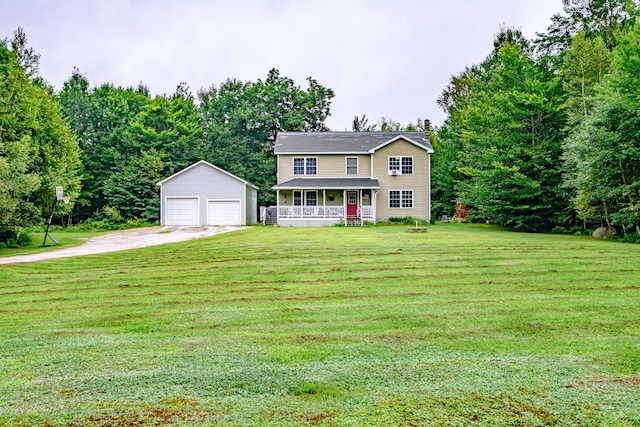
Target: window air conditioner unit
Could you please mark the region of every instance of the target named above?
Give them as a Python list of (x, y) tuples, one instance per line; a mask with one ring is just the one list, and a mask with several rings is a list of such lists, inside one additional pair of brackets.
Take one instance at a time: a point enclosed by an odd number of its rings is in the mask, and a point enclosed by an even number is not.
[(396, 176), (401, 174), (400, 171), (396, 170), (392, 170), (391, 173), (392, 176)]

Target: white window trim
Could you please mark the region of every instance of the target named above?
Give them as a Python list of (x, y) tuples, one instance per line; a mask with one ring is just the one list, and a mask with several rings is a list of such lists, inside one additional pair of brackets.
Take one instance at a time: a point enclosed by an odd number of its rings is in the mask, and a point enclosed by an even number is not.
[[(401, 157), (399, 156), (388, 156), (388, 163), (387, 161), (388, 173), (390, 175), (394, 175), (393, 171), (395, 171), (395, 175), (401, 175)], [(391, 159), (399, 159), (398, 169), (392, 169), (391, 164)]]
[[(358, 175), (359, 171), (359, 161), (358, 157), (349, 156), (351, 157), (345, 157), (345, 175)], [(356, 171), (356, 173), (354, 174), (349, 174), (349, 169), (348, 160), (350, 159), (355, 159), (356, 163), (355, 165)]]
[[(399, 156), (388, 156), (388, 160), (387, 164), (388, 170), (388, 175), (413, 175), (415, 168), (414, 160), (414, 156)], [(403, 158), (411, 158), (411, 173), (403, 173), (402, 168)], [(398, 169), (391, 169), (390, 159), (399, 159)]]
[[(293, 157), (292, 160), (292, 175), (295, 176), (317, 176), (318, 174), (318, 157)], [(295, 160), (297, 159), (303, 159), (303, 165), (304, 169), (303, 174), (296, 174), (295, 171)], [(310, 160), (311, 159), (315, 159), (315, 165), (316, 173), (314, 174), (309, 174), (308, 171), (308, 160)]]
[[(318, 175), (318, 157), (305, 157), (305, 174), (303, 175), (311, 175), (315, 176)], [(309, 166), (308, 165), (308, 161), (311, 159), (315, 159), (315, 171), (317, 171), (313, 174), (309, 174), (308, 171)]]
[[(302, 190), (296, 190), (292, 191), (292, 206), (304, 206), (304, 191)], [(298, 205), (295, 204), (296, 198), (296, 193), (300, 193), (300, 204)]]
[[(319, 206), (318, 193), (318, 191), (316, 190), (305, 190), (304, 193), (304, 206), (311, 206), (316, 207), (314, 206)], [(316, 204), (315, 205), (311, 205), (307, 204), (308, 200), (308, 194), (312, 194), (311, 193), (315, 194), (315, 200)]]
[[(413, 175), (414, 173), (414, 157), (412, 156), (401, 156), (400, 169), (403, 174), (404, 175)], [(404, 158), (411, 158), (411, 173), (407, 174), (406, 174), (403, 172), (402, 171), (402, 163)]]
[[(302, 206), (302, 207), (309, 206), (320, 206), (320, 199), (319, 201), (320, 191), (318, 190), (292, 190), (292, 206)], [(307, 196), (310, 193), (314, 193), (316, 196), (316, 205), (308, 205), (307, 202), (308, 201)], [(296, 205), (295, 202), (296, 198), (295, 197), (296, 193), (300, 193), (300, 197), (301, 205)]]
[[(388, 208), (391, 209), (414, 209), (415, 203), (415, 191), (412, 189), (392, 189), (388, 190)], [(403, 196), (402, 198), (403, 191), (410, 191), (411, 193), (411, 198), (412, 206), (410, 207), (403, 207)], [(399, 200), (400, 206), (396, 207), (392, 207), (391, 204), (391, 192), (398, 192), (400, 197), (398, 200)]]
[[(293, 157), (292, 160), (292, 173), (295, 177), (296, 176), (304, 175), (306, 170), (305, 165), (306, 163), (305, 158), (297, 157)], [(303, 159), (303, 173), (301, 174), (296, 173), (296, 160), (298, 160), (299, 159)]]

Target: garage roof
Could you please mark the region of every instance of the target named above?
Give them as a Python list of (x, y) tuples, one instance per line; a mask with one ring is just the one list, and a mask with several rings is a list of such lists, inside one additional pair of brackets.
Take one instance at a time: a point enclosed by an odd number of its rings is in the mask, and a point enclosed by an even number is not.
[(157, 183), (156, 185), (159, 186), (176, 177), (201, 164), (203, 164), (216, 170), (238, 180), (247, 185), (257, 190), (260, 189), (255, 185), (250, 183), (228, 172), (223, 169), (203, 160), (201, 160), (187, 167), (165, 179)]

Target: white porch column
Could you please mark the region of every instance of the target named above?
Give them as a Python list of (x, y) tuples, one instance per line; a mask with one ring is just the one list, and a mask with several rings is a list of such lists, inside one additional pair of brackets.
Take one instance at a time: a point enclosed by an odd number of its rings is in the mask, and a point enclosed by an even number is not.
[(326, 218), (326, 189), (323, 189), (323, 218)]
[(372, 209), (374, 221), (374, 224), (376, 224), (377, 220), (377, 195), (380, 190), (374, 191), (372, 189)]
[(362, 198), (362, 189), (359, 189), (359, 200), (358, 204), (359, 214), (361, 225), (362, 227), (364, 220), (363, 222), (363, 217)]
[(431, 196), (431, 162), (430, 153), (427, 153), (428, 159), (428, 184), (427, 188), (428, 194), (428, 211), (427, 220), (430, 224), (431, 220), (431, 212), (432, 208), (431, 201), (432, 197)]
[(346, 226), (347, 223), (347, 203), (346, 190), (343, 189), (343, 219)]

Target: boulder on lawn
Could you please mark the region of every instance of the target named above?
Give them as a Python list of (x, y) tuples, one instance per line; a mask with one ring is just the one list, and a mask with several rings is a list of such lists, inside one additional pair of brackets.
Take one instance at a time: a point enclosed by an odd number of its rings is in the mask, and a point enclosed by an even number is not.
[(612, 227), (599, 227), (593, 232), (592, 237), (602, 239), (611, 238), (615, 231), (616, 230)]

